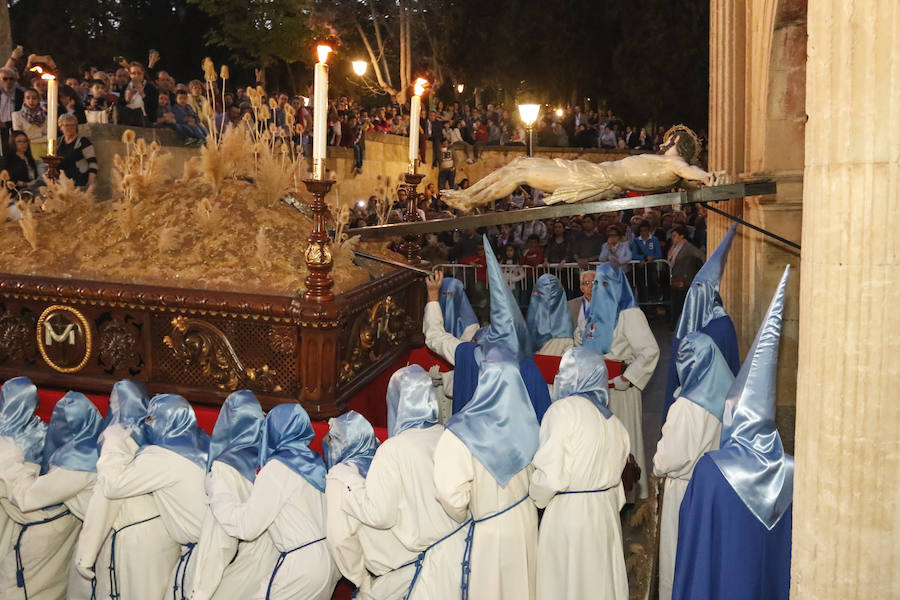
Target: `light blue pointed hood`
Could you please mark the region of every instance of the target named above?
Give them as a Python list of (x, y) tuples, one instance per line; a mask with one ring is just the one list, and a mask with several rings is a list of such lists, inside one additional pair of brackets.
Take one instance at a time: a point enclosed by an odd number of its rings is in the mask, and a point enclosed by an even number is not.
[(693, 279), (686, 295), (683, 309), (674, 334), (676, 339), (682, 339), (691, 332), (698, 331), (715, 318), (726, 316), (719, 290), (721, 280), (726, 264), (738, 223), (734, 223), (725, 235), (716, 249), (696, 274)]
[(751, 512), (770, 530), (776, 525), (792, 502), (794, 458), (784, 452), (782, 441), (775, 425), (775, 393), (778, 353), (789, 265), (785, 270), (759, 331), (725, 402), (720, 450), (710, 454), (720, 471)]
[(677, 372), (681, 386), (678, 396), (684, 397), (705, 409), (718, 420), (722, 420), (726, 396), (734, 381), (735, 377), (714, 341), (710, 336), (700, 332), (694, 332), (687, 335), (679, 345), (675, 359)]
[(322, 442), (322, 448), (326, 468), (330, 470), (335, 464), (344, 463), (353, 466), (362, 477), (366, 477), (373, 458), (379, 445), (372, 426), (361, 414), (351, 410), (344, 414), (329, 420), (329, 432)]
[(516, 356), (516, 361), (520, 360), (531, 351), (532, 344), (526, 323), (521, 311), (506, 282), (498, 262), (492, 251), (487, 237), (483, 235), (483, 242), (486, 250), (485, 255), (490, 296), (490, 308), (491, 322), (485, 335), (477, 340), (483, 348), (497, 346), (505, 348)]
[(590, 317), (586, 323), (583, 344), (598, 353), (604, 355), (610, 352), (614, 332), (620, 312), (636, 306), (634, 296), (624, 272), (620, 268), (609, 263), (603, 263), (597, 267), (592, 292), (590, 307)]
[(47, 426), (36, 414), (39, 404), (39, 399), (36, 387), (28, 377), (21, 376), (13, 378), (5, 382), (0, 390), (0, 435), (12, 438), (23, 452), (26, 462), (41, 464), (43, 457), (43, 451)]
[(199, 428), (195, 414), (190, 404), (181, 396), (174, 394), (159, 394), (151, 399), (148, 408), (148, 415), (143, 424), (145, 447), (153, 445), (167, 449), (195, 463), (205, 471), (207, 466), (209, 443), (209, 436)]
[(213, 462), (220, 461), (232, 467), (250, 482), (254, 482), (258, 468), (259, 451), (261, 443), (265, 418), (257, 397), (250, 390), (241, 390), (230, 393), (219, 412), (210, 441), (207, 469), (211, 470)]
[(458, 339), (462, 339), (464, 333), (470, 326), (478, 324), (478, 320), (466, 295), (463, 283), (454, 277), (445, 277), (442, 282), (439, 294), (439, 302), (443, 318), (445, 330)]
[(540, 276), (535, 283), (528, 309), (526, 322), (532, 339), (532, 353), (537, 353), (548, 340), (559, 338), (573, 338), (574, 330), (570, 313), (568, 309), (566, 292), (558, 278), (548, 273)]
[(554, 401), (571, 396), (583, 396), (592, 402), (607, 420), (611, 417), (612, 413), (608, 406), (609, 395), (608, 390), (609, 385), (607, 368), (603, 356), (584, 346), (576, 346), (565, 352), (561, 359), (559, 369), (554, 382)]
[(267, 414), (259, 458), (260, 465), (264, 466), (271, 460), (276, 460), (288, 467), (321, 492), (325, 492), (325, 480), (326, 470), (322, 457), (308, 446), (315, 436), (308, 414), (299, 404), (291, 402), (278, 405)]
[[(150, 397), (143, 383), (133, 380), (125, 379), (119, 381), (114, 384), (110, 395), (108, 411), (104, 420), (104, 430), (111, 425), (117, 424), (131, 430), (131, 436), (140, 447), (144, 444), (144, 436), (141, 424), (147, 415), (147, 408), (149, 404)], [(104, 439), (104, 432), (100, 432), (99, 441), (101, 447)]]
[(41, 472), (46, 473), (52, 465), (72, 471), (96, 472), (96, 464), (99, 457), (98, 437), (102, 429), (103, 419), (95, 405), (84, 395), (78, 392), (68, 391), (54, 406), (45, 437), (44, 456)]
[(524, 382), (520, 374), (518, 360), (515, 355), (506, 348), (498, 346), (487, 350), (481, 366), (477, 387), (471, 400), (457, 413), (450, 418), (446, 427), (463, 442), (476, 459), (486, 468), (501, 487), (506, 487), (510, 479), (530, 463), (538, 447), (539, 425)]
[(435, 389), (430, 376), (420, 365), (410, 365), (396, 371), (390, 379), (386, 395), (388, 416), (387, 421), (388, 436), (393, 437), (406, 429), (415, 428), (428, 428), (438, 423), (439, 411)]

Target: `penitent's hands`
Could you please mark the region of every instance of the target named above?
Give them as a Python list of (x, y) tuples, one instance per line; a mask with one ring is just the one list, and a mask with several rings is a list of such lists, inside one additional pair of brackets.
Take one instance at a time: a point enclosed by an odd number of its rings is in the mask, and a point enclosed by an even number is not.
[(439, 300), (439, 293), (444, 276), (442, 271), (434, 271), (426, 277), (426, 287), (429, 302)]

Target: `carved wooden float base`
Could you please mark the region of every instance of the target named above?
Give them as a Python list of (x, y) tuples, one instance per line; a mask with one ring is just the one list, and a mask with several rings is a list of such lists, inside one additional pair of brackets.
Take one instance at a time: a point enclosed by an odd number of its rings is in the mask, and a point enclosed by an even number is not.
[(343, 413), (347, 401), (409, 348), (423, 344), (421, 322), (426, 290), (416, 272), (401, 269), (324, 303), (295, 298), (0, 274), (0, 379), (27, 374), (40, 386), (108, 394), (114, 381), (129, 377), (144, 381), (152, 393), (176, 392), (197, 403), (220, 405), (228, 393), (237, 389), (253, 389), (266, 409), (283, 402), (300, 401), (315, 420)]

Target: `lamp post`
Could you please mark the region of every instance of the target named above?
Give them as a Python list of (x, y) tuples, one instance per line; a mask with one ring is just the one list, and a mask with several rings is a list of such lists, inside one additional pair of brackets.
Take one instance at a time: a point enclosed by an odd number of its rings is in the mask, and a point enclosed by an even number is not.
[(533, 157), (533, 126), (537, 119), (540, 110), (540, 106), (536, 104), (520, 104), (518, 107), (521, 119), (526, 126), (527, 138), (527, 157)]
[(353, 60), (352, 63), (352, 67), (354, 72), (357, 76), (362, 77), (366, 74), (368, 65), (367, 61), (361, 60)]

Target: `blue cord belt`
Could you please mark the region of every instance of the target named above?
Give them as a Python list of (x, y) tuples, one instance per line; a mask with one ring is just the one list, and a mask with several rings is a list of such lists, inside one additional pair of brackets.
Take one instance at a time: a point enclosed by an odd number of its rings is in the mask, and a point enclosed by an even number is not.
[(614, 488), (610, 487), (599, 489), (588, 490), (566, 491), (557, 492), (556, 495), (575, 494), (597, 493), (607, 491)]
[[(120, 596), (118, 586), (118, 580), (116, 568), (116, 545), (118, 534), (128, 528), (160, 518), (160, 515), (155, 516), (139, 521), (131, 523), (120, 528), (112, 530), (110, 549), (110, 560), (108, 569), (109, 573), (110, 587), (109, 596), (110, 600), (117, 600)], [(94, 600), (96, 585), (96, 576), (92, 582), (92, 600)]]
[(283, 564), (287, 556), (292, 553), (311, 545), (325, 540), (327, 538), (323, 537), (306, 543), (293, 549), (287, 551), (281, 552), (277, 560), (271, 575), (267, 589), (266, 596), (266, 600), (269, 600), (273, 583), (277, 573)]
[(28, 600), (28, 596), (25, 579), (24, 568), (21, 555), (21, 545), (22, 539), (26, 531), (31, 527), (47, 524), (70, 514), (70, 511), (67, 509), (59, 514), (36, 522), (22, 524), (17, 540), (14, 547), (16, 566), (16, 579), (17, 587), (22, 588), (25, 600)]
[(488, 516), (478, 519), (473, 519), (470, 523), (466, 538), (466, 543), (463, 556), (462, 567), (461, 596), (462, 600), (468, 600), (469, 594), (469, 578), (471, 570), (471, 557), (473, 544), (475, 525), (489, 520), (499, 516), (511, 510), (529, 498), (528, 493), (525, 496), (513, 504), (498, 512)]

